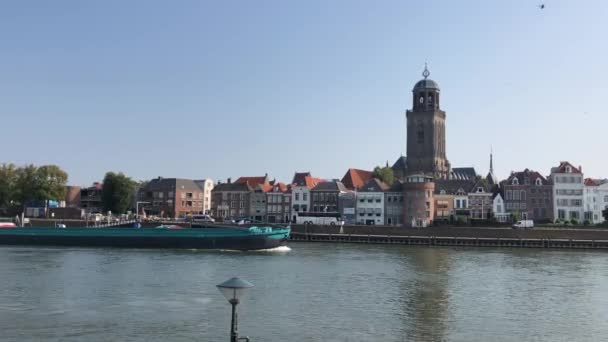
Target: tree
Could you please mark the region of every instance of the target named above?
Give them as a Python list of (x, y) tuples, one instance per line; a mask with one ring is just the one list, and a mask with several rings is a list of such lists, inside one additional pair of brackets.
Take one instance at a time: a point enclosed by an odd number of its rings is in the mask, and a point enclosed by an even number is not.
[(17, 173), (16, 188), (16, 192), (15, 197), (18, 202), (20, 206), (25, 207), (28, 201), (38, 200), (42, 200), (39, 189), (39, 180), (37, 176), (37, 172), (38, 168), (32, 164), (18, 168)]
[(102, 189), (102, 203), (105, 211), (112, 211), (112, 213), (122, 214), (132, 207), (134, 197), (134, 193), (137, 183), (129, 177), (121, 173), (107, 172), (104, 178)]
[(385, 167), (376, 166), (378, 167), (375, 167), (373, 173), (373, 177), (374, 177), (380, 180), (390, 186), (391, 185), (393, 184), (395, 179), (393, 169), (387, 166)]
[(11, 204), (16, 200), (17, 184), (17, 179), (18, 175), (16, 166), (13, 164), (0, 164), (0, 208), (6, 208), (13, 205)]
[(39, 167), (36, 171), (36, 176), (39, 188), (38, 189), (38, 194), (41, 200), (63, 200), (65, 197), (68, 174), (58, 166), (54, 165), (46, 165)]

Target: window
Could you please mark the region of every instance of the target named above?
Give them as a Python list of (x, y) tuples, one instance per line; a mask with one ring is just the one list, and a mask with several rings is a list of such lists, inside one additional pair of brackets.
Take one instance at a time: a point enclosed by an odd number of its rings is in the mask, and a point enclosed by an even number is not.
[(515, 176), (512, 181), (512, 185), (519, 185), (519, 182), (517, 178)]
[(295, 200), (298, 201), (299, 201), (299, 194), (297, 191), (295, 194)]
[(307, 201), (308, 194), (305, 192), (301, 195), (303, 195), (302, 197), (303, 201)]
[(524, 201), (526, 200), (526, 195), (525, 191), (521, 190), (520, 192), (521, 196), (521, 200)]
[(582, 206), (582, 200), (578, 199), (573, 199), (570, 201), (570, 205), (573, 206), (579, 207)]
[(506, 193), (506, 200), (512, 200), (513, 198), (513, 194), (512, 196), (513, 191), (511, 190), (507, 190)]
[(536, 187), (537, 186), (541, 186), (542, 184), (542, 182), (540, 178), (537, 178), (535, 182)]
[(572, 219), (576, 219), (576, 220), (580, 219), (579, 212), (577, 211), (570, 211), (570, 218)]
[(608, 195), (606, 196), (604, 196), (604, 202), (607, 203), (608, 203)]
[(520, 191), (515, 190), (514, 192), (513, 190), (513, 200), (519, 201), (520, 199)]
[(560, 206), (567, 206), (568, 204), (568, 200), (566, 199), (557, 199), (557, 204)]
[(458, 198), (456, 201), (456, 208), (461, 208), (461, 202)]

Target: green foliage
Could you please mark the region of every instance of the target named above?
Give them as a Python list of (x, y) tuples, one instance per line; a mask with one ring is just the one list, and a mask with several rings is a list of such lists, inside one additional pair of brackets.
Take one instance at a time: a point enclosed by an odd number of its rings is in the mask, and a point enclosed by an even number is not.
[(578, 224), (578, 220), (574, 219), (571, 219), (570, 223), (573, 225), (577, 225)]
[(11, 206), (12, 201), (16, 200), (17, 186), (17, 167), (13, 164), (0, 164), (0, 207), (5, 208)]
[(393, 184), (395, 179), (393, 169), (387, 166), (383, 167), (378, 166), (374, 168), (373, 173), (373, 177), (374, 177), (380, 180), (390, 186), (391, 185)]
[(121, 173), (107, 172), (104, 178), (101, 197), (104, 211), (110, 211), (114, 214), (120, 214), (124, 213), (128, 210), (131, 209), (134, 197), (134, 193), (137, 183), (129, 177)]
[(520, 220), (521, 220), (521, 213), (518, 211), (516, 211), (512, 213), (512, 217), (514, 222), (516, 222)]
[(2, 164), (0, 167), (0, 207), (13, 207), (24, 206), (28, 201), (37, 200), (62, 200), (65, 196), (65, 187), (67, 183), (68, 176), (66, 172), (56, 165), (47, 165), (38, 167), (32, 164), (21, 167), (17, 167), (13, 164)]

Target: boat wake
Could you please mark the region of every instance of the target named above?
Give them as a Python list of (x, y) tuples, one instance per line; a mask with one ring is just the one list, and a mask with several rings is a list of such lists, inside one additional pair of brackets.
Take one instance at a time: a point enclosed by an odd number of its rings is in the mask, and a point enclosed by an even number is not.
[(269, 253), (284, 254), (289, 252), (293, 250), (290, 247), (286, 246), (281, 246), (277, 247), (268, 249), (252, 250), (245, 251), (239, 250), (235, 250), (223, 249), (219, 251), (226, 252), (233, 252), (240, 253), (238, 252), (255, 253)]

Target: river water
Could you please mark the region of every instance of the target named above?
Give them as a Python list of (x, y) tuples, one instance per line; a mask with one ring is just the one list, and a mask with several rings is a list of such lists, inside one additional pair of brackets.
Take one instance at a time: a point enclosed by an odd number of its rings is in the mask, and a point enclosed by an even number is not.
[(441, 248), (401, 246), (307, 243), (290, 243), (290, 250), (254, 252), (65, 248), (0, 247), (0, 341), (229, 341), (230, 305), (214, 286), (236, 275), (256, 284), (239, 306), (240, 335), (247, 335), (254, 341), (595, 341), (608, 339), (608, 255), (601, 251)]

